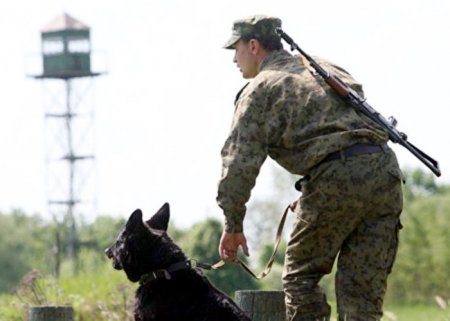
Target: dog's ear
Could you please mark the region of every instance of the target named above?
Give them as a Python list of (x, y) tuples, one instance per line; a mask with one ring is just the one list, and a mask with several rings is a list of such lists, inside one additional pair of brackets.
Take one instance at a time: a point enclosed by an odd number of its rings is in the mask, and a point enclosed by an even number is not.
[(147, 221), (147, 223), (150, 227), (154, 229), (167, 231), (169, 221), (170, 217), (170, 208), (168, 203), (166, 203), (156, 212), (158, 213), (154, 214), (152, 218)]
[(142, 219), (143, 215), (141, 210), (140, 209), (136, 209), (130, 216), (126, 224), (126, 229), (130, 229), (132, 230), (136, 228), (138, 226), (143, 224), (143, 220)]

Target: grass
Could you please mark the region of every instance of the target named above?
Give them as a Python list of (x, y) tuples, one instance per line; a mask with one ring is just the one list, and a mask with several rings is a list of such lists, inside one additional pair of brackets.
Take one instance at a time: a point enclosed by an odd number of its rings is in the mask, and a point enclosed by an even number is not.
[(450, 321), (450, 309), (445, 309), (441, 308), (437, 305), (411, 304), (404, 304), (406, 305), (401, 305), (385, 306), (385, 317), (381, 320), (386, 321)]
[[(129, 282), (123, 273), (113, 270), (109, 263), (98, 266), (90, 271), (83, 272), (76, 276), (70, 276), (70, 273), (66, 273), (57, 281), (51, 277), (43, 276), (36, 272), (31, 272), (19, 287), (22, 292), (16, 290), (16, 295), (0, 294), (0, 321), (20, 321), (27, 320), (27, 312), (30, 306), (41, 304), (58, 305), (72, 305), (75, 310), (75, 321), (132, 321), (133, 299), (136, 285)], [(385, 315), (381, 321), (450, 321), (449, 300), (440, 299), (436, 303), (420, 304), (386, 305)], [(333, 321), (337, 320), (335, 315)]]
[[(381, 321), (450, 321), (450, 309), (442, 309), (437, 305), (415, 304), (404, 304), (400, 305), (389, 305), (384, 308), (384, 315)], [(336, 321), (337, 319), (335, 314), (333, 314), (331, 321)]]
[(21, 321), (29, 319), (27, 315), (30, 307), (38, 305), (71, 305), (75, 311), (75, 321), (133, 321), (132, 310), (133, 310), (135, 285), (131, 284), (126, 278), (124, 274), (114, 270), (108, 264), (99, 268), (95, 274), (88, 271), (72, 276), (65, 274), (58, 280), (35, 271), (30, 272), (22, 281), (13, 295), (0, 294), (0, 321)]

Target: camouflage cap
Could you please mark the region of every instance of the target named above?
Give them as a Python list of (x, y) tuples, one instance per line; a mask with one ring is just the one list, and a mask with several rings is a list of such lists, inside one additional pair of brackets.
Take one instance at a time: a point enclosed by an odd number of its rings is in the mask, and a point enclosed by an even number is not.
[(265, 38), (276, 37), (280, 37), (276, 34), (275, 30), (277, 27), (281, 27), (281, 21), (279, 18), (263, 15), (256, 15), (245, 18), (237, 20), (233, 23), (232, 34), (230, 38), (225, 44), (222, 48), (229, 49), (233, 49), (234, 44), (241, 38), (245, 40), (256, 39), (260, 40)]

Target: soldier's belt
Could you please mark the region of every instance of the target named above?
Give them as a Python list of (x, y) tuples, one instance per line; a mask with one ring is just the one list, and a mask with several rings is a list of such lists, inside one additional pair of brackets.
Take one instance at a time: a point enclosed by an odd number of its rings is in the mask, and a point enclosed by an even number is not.
[(345, 158), (359, 155), (375, 153), (380, 152), (387, 150), (387, 144), (380, 145), (370, 144), (356, 144), (339, 151), (333, 152), (327, 155), (319, 164), (330, 161), (340, 159), (345, 159)]
[[(341, 159), (345, 160), (346, 158), (359, 155), (376, 153), (384, 151), (388, 148), (387, 144), (380, 145), (372, 144), (364, 144), (356, 144), (338, 151), (330, 153), (322, 160), (315, 166), (318, 166), (326, 162)], [(295, 183), (295, 189), (301, 192), (302, 190), (302, 184), (310, 180), (310, 175), (306, 175), (301, 178)]]

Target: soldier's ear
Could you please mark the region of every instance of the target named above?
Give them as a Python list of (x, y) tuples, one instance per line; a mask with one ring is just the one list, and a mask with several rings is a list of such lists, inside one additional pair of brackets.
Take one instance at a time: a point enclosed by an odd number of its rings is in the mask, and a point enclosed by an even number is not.
[(134, 229), (138, 226), (143, 224), (142, 216), (143, 216), (142, 212), (140, 209), (136, 209), (130, 216), (126, 224), (126, 229)]
[(147, 222), (148, 226), (149, 226), (154, 229), (160, 230), (167, 231), (169, 221), (170, 217), (170, 208), (168, 203), (165, 203)]

